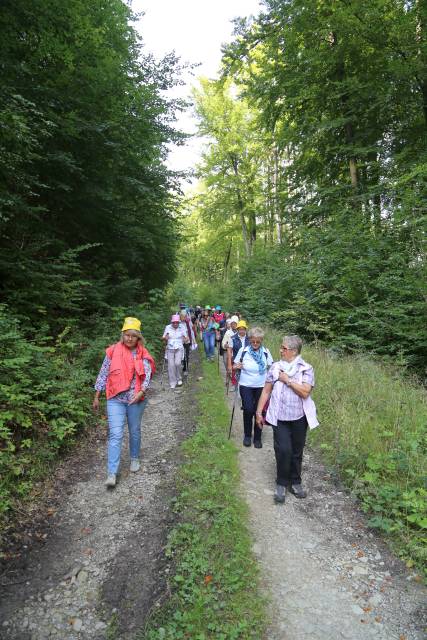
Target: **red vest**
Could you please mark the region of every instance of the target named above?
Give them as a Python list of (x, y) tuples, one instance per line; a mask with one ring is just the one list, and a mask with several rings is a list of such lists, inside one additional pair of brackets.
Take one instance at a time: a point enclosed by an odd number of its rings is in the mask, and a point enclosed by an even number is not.
[(153, 375), (155, 372), (155, 362), (148, 350), (138, 344), (136, 356), (134, 359), (131, 350), (126, 347), (120, 342), (106, 348), (106, 354), (111, 361), (106, 386), (106, 395), (107, 399), (111, 399), (118, 394), (129, 389), (134, 375), (136, 373), (135, 393), (139, 392), (145, 377), (145, 373), (143, 363), (144, 358), (148, 360), (151, 366)]

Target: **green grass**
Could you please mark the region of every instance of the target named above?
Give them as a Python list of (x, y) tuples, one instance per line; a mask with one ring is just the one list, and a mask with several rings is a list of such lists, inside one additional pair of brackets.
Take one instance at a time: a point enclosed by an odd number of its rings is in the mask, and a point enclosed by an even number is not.
[[(426, 534), (427, 524), (426, 457), (427, 445), (427, 393), (409, 378), (408, 374), (397, 367), (395, 371), (370, 359), (369, 356), (336, 357), (319, 348), (309, 346), (303, 349), (303, 356), (315, 369), (316, 385), (313, 395), (318, 411), (321, 426), (311, 433), (310, 440), (322, 453), (327, 464), (335, 468), (344, 482), (360, 500), (362, 508), (369, 514), (369, 525), (385, 534), (395, 551), (411, 566), (425, 571), (427, 556)], [(276, 358), (282, 334), (272, 330), (266, 335), (266, 342)]]
[(230, 413), (225, 404), (223, 382), (213, 365), (205, 364), (203, 380), (199, 384), (197, 432), (183, 444), (185, 460), (180, 472), (179, 491), (175, 506), (180, 521), (169, 537), (167, 553), (173, 559), (174, 575), (170, 578), (171, 598), (164, 608), (150, 620), (142, 638), (150, 640), (189, 638), (196, 640), (214, 639), (219, 640), (248, 639), (261, 640), (266, 620), (265, 602), (258, 592), (258, 569), (251, 550), (252, 543), (248, 530), (247, 506), (237, 494), (239, 478), (236, 447), (227, 439)]

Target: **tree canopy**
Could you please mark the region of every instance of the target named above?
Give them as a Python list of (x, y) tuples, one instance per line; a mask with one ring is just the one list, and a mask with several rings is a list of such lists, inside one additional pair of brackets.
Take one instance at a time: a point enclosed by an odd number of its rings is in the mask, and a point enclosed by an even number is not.
[(145, 54), (139, 37), (132, 26), (133, 16), (128, 6), (120, 0), (74, 0), (64, 3), (54, 0), (29, 3), (24, 0), (4, 0), (0, 10), (0, 62), (2, 81), (0, 92), (0, 299), (10, 305), (14, 311), (36, 323), (43, 318), (55, 319), (93, 311), (105, 305), (129, 303), (135, 296), (139, 299), (150, 289), (163, 286), (173, 278), (178, 233), (173, 213), (177, 190), (175, 177), (165, 166), (166, 144), (180, 141), (180, 135), (172, 126), (175, 111), (181, 106), (166, 98), (164, 90), (178, 81), (178, 61), (172, 54), (159, 62)]
[[(266, 0), (264, 12), (255, 20), (237, 20), (234, 42), (224, 49), (222, 79), (202, 82), (195, 96), (201, 132), (210, 138), (198, 172), (202, 182), (188, 206), (202, 233), (194, 240), (195, 264), (216, 265), (208, 277), (214, 286), (223, 286), (232, 304), (254, 317), (346, 349), (369, 349), (384, 355), (402, 356), (405, 362), (423, 366), (427, 357), (425, 265), (426, 181), (427, 174), (426, 3), (395, 0), (338, 0), (332, 3), (315, 0)], [(189, 275), (197, 284), (199, 274), (188, 268)], [(210, 239), (216, 229), (216, 242)]]

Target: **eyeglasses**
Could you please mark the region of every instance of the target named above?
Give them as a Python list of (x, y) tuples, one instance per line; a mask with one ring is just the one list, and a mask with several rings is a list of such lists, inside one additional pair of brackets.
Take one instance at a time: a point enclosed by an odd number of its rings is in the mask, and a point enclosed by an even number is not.
[(262, 341), (257, 339), (250, 339), (251, 344), (261, 344)]
[(291, 348), (290, 348), (285, 345), (281, 345), (280, 348), (280, 350), (295, 350)]

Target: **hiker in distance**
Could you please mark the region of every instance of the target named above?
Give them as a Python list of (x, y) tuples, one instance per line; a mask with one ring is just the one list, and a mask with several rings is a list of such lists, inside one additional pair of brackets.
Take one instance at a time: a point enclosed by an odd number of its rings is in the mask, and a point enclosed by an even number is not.
[(116, 484), (116, 479), (120, 464), (121, 448), (126, 420), (129, 431), (130, 471), (137, 472), (140, 468), (141, 426), (142, 416), (147, 403), (146, 394), (151, 378), (155, 371), (155, 365), (154, 360), (144, 345), (144, 341), (141, 331), (141, 323), (137, 318), (127, 317), (124, 321), (119, 342), (107, 348), (103, 362), (95, 384), (95, 396), (93, 402), (93, 409), (98, 412), (101, 392), (105, 390), (107, 399), (107, 409), (109, 433), (108, 437), (107, 462), (107, 476), (106, 485), (113, 488)]
[(184, 343), (184, 352), (183, 367), (182, 371), (184, 376), (188, 376), (190, 355), (191, 351), (198, 347), (195, 335), (194, 326), (190, 316), (185, 308), (181, 308), (179, 314), (180, 320), (180, 324), (183, 328), (186, 334), (188, 341)]
[(249, 346), (241, 347), (238, 352), (234, 360), (233, 369), (240, 372), (239, 386), (243, 409), (244, 434), (243, 445), (247, 447), (251, 446), (253, 433), (253, 443), (255, 448), (262, 448), (262, 429), (255, 421), (255, 416), (257, 409), (259, 399), (263, 390), (266, 379), (268, 369), (273, 362), (273, 359), (269, 350), (262, 345), (264, 334), (263, 330), (258, 327), (254, 327), (248, 332)]
[(213, 362), (215, 353), (215, 347), (216, 337), (217, 333), (215, 320), (211, 314), (211, 307), (206, 307), (203, 311), (199, 324), (202, 338), (204, 345), (205, 352), (206, 358), (209, 362)]
[[(227, 371), (228, 376), (229, 374), (228, 370), (232, 365), (231, 355), (229, 355), (228, 350), (230, 347), (231, 351), (233, 346), (232, 339), (237, 331), (237, 324), (239, 320), (237, 316), (231, 316), (227, 321), (226, 319), (227, 329), (223, 337), (221, 345), (223, 350), (224, 367)], [(246, 336), (246, 329), (245, 334)]]
[[(301, 477), (303, 453), (306, 439), (307, 427), (314, 428), (318, 425), (315, 405), (310, 395), (314, 385), (314, 371), (312, 366), (301, 358), (302, 340), (297, 334), (283, 337), (280, 349), (280, 361), (273, 363), (267, 375), (265, 385), (258, 402), (256, 417), (258, 428), (262, 430), (264, 422), (272, 426), (274, 437), (274, 444), (277, 472), (274, 500), (280, 503), (285, 502), (287, 488), (298, 498), (305, 498), (307, 494), (303, 487)], [(264, 420), (263, 409), (269, 399), (268, 407)]]
[[(237, 384), (235, 373), (233, 370), (233, 362), (239, 350), (243, 347), (249, 346), (249, 340), (247, 334), (247, 324), (245, 320), (241, 319), (236, 324), (236, 332), (231, 337), (228, 342), (227, 353), (227, 372), (231, 378), (232, 384), (235, 385)], [(237, 318), (236, 314), (233, 318)]]
[(184, 347), (189, 341), (185, 324), (181, 323), (179, 314), (174, 314), (171, 318), (171, 322), (165, 328), (162, 338), (166, 343), (165, 352), (165, 357), (168, 363), (168, 372), (170, 388), (174, 390), (176, 386), (182, 386), (182, 377), (181, 373), (182, 363), (184, 359)]

